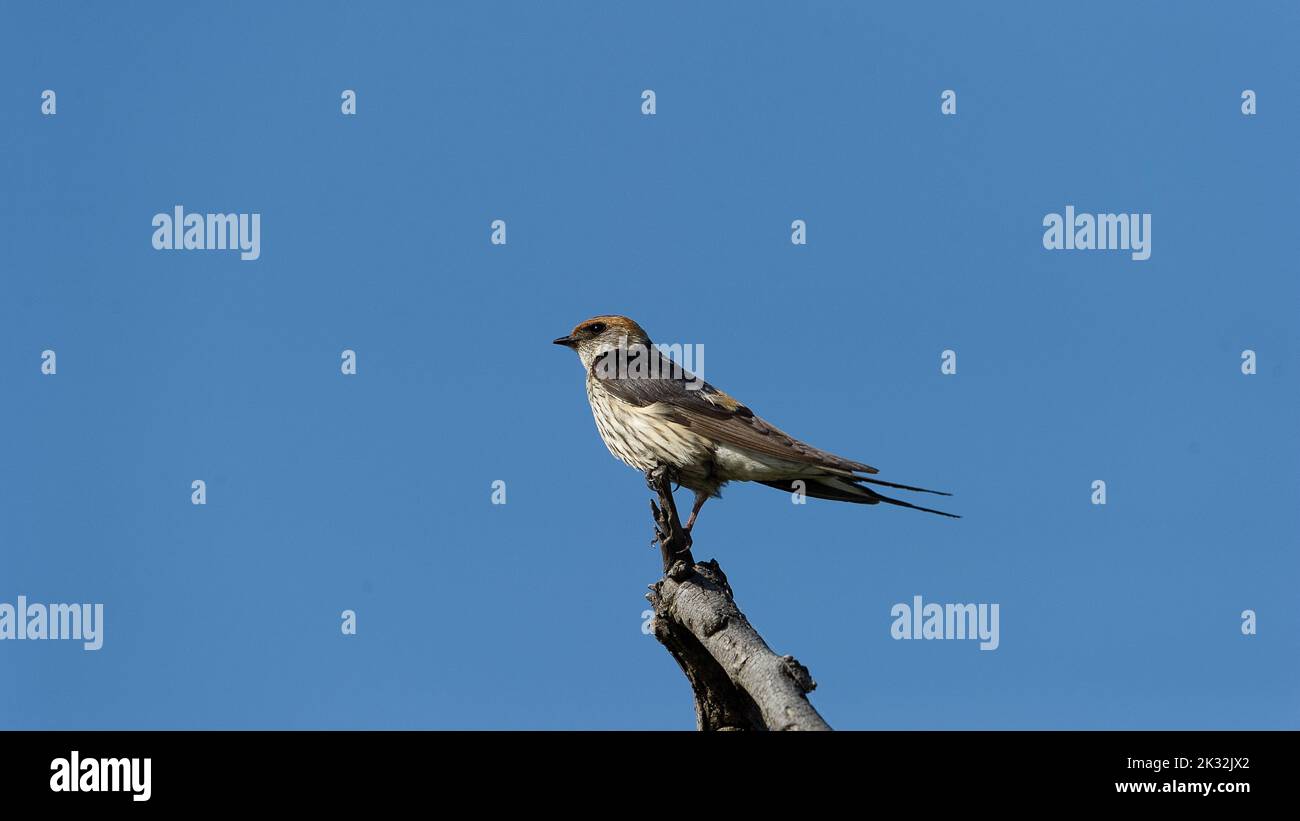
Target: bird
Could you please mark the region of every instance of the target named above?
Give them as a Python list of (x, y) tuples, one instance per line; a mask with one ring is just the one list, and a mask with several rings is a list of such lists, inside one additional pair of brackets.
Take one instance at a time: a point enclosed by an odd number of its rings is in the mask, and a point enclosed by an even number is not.
[(871, 486), (945, 496), (950, 493), (876, 479), (876, 467), (813, 447), (775, 427), (733, 397), (692, 374), (655, 347), (647, 333), (634, 320), (622, 315), (598, 315), (583, 322), (552, 342), (575, 350), (586, 372), (586, 392), (600, 437), (613, 456), (642, 473), (666, 466), (677, 484), (694, 492), (695, 500), (685, 528), (689, 535), (705, 502), (730, 482), (747, 481), (815, 498), (870, 505), (883, 503), (952, 518), (961, 516), (884, 495)]

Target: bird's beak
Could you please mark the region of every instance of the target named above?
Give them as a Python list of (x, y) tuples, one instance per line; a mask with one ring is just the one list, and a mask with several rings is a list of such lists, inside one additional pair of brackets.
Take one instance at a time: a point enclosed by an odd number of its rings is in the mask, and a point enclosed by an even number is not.
[(553, 340), (553, 344), (567, 346), (565, 347), (575, 348), (577, 343), (571, 336), (565, 336)]

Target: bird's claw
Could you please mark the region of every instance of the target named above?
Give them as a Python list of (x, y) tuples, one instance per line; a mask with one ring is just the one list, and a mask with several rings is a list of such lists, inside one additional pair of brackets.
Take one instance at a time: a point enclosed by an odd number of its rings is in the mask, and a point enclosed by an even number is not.
[(646, 472), (647, 483), (651, 489), (657, 491), (661, 482), (666, 479), (671, 483), (675, 481), (674, 473), (670, 467), (666, 465), (660, 464)]

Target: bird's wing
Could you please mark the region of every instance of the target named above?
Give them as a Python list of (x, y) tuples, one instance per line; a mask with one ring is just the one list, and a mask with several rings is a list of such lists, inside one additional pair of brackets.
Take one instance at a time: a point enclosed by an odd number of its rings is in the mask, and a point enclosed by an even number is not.
[(601, 359), (615, 355), (613, 350), (599, 357), (592, 364), (591, 373), (609, 393), (622, 402), (637, 407), (657, 405), (666, 418), (709, 438), (774, 458), (803, 463), (850, 475), (854, 472), (872, 474), (878, 473), (877, 469), (867, 464), (842, 458), (811, 446), (790, 436), (754, 414), (751, 410), (727, 394), (691, 374), (651, 346), (650, 356), (655, 362), (657, 378), (620, 374)]

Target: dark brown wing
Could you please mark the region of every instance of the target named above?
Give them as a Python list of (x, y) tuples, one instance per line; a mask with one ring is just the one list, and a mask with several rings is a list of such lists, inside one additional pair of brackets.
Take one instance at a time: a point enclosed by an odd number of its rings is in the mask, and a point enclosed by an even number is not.
[(666, 418), (712, 439), (775, 458), (812, 465), (849, 475), (855, 472), (871, 474), (878, 473), (877, 469), (867, 464), (842, 458), (813, 447), (790, 436), (754, 414), (751, 410), (727, 394), (691, 374), (651, 347), (648, 355), (653, 361), (653, 367), (645, 367), (640, 373), (658, 374), (657, 378), (622, 373), (612, 360), (616, 352), (609, 352), (593, 361), (592, 374), (608, 392), (621, 401), (636, 407), (663, 404)]

